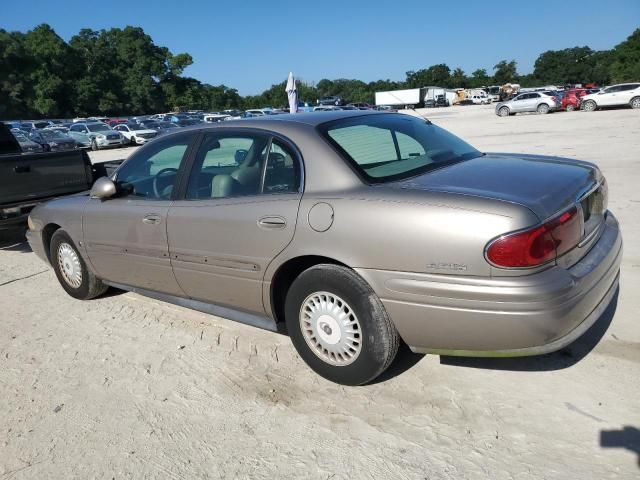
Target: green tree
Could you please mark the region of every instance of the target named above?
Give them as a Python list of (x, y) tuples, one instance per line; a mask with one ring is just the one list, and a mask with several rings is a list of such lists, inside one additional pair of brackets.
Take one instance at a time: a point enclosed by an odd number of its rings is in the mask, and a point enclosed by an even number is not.
[(27, 75), (29, 67), (29, 60), (24, 48), (24, 35), (20, 33), (14, 32), (10, 33), (4, 30), (0, 29), (0, 118), (18, 118), (28, 116), (29, 108), (26, 102), (27, 97), (26, 93), (29, 86)]
[(592, 76), (595, 62), (597, 58), (594, 51), (585, 45), (584, 47), (575, 47), (562, 50), (544, 52), (537, 59), (534, 66), (533, 76), (542, 83), (553, 84), (565, 84), (584, 83), (593, 81)]
[(415, 71), (410, 71), (406, 73), (406, 79), (405, 83), (407, 88), (419, 88), (429, 86), (448, 86), (450, 82), (450, 68), (445, 64), (437, 64), (421, 70)]
[(458, 67), (452, 72), (447, 86), (454, 88), (464, 88), (468, 87), (470, 83), (469, 80), (462, 69)]
[(611, 52), (609, 60), (610, 61), (608, 70), (611, 78), (611, 83), (632, 82), (640, 80), (640, 28), (634, 31), (626, 40), (615, 47)]
[(494, 83), (498, 85), (502, 85), (508, 83), (515, 83), (518, 79), (517, 70), (516, 65), (517, 65), (515, 60), (510, 61), (502, 60), (493, 67), (495, 72), (493, 78)]
[(478, 69), (472, 72), (472, 76), (469, 80), (470, 86), (478, 88), (479, 87), (488, 86), (490, 82), (490, 79), (486, 69)]

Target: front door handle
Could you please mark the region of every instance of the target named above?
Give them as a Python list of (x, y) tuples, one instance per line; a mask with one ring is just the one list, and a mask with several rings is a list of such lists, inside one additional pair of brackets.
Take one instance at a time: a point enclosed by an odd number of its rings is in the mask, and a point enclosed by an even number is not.
[(277, 216), (267, 216), (262, 218), (258, 220), (258, 226), (265, 229), (282, 229), (286, 227), (286, 221), (284, 218)]
[(162, 218), (158, 215), (154, 214), (148, 214), (143, 217), (142, 222), (149, 225), (155, 225), (160, 223)]

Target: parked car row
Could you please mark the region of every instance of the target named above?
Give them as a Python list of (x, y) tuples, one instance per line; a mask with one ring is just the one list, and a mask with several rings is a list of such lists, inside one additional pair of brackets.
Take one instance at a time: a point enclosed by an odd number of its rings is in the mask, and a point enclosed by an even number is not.
[(534, 112), (541, 114), (562, 110), (570, 112), (575, 110), (594, 111), (601, 108), (629, 106), (634, 109), (640, 109), (640, 83), (627, 83), (610, 86), (602, 89), (595, 89), (577, 88), (564, 91), (553, 91), (549, 90), (543, 91), (523, 92), (507, 101), (499, 102), (494, 109), (497, 116), (506, 117), (517, 113)]

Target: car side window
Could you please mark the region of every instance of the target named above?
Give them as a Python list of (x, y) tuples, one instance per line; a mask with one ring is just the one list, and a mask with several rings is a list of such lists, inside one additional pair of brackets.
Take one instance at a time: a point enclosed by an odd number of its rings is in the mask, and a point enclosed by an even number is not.
[(277, 139), (273, 139), (267, 161), (264, 177), (264, 182), (263, 193), (267, 194), (274, 193), (291, 193), (298, 192), (300, 183), (300, 167), (295, 157), (285, 145)]
[(263, 168), (266, 157), (269, 137), (265, 135), (255, 134), (220, 133), (206, 135), (203, 140), (195, 156), (194, 165), (189, 178), (186, 199), (195, 200), (253, 195), (260, 193)]
[(116, 182), (118, 189), (132, 196), (150, 200), (165, 200), (170, 198), (178, 175), (178, 171), (183, 160), (190, 142), (194, 136), (193, 134), (186, 134), (172, 136), (162, 140), (155, 141), (146, 148), (133, 156), (116, 171)]
[(540, 94), (534, 93), (535, 94), (531, 94), (530, 93), (529, 98), (535, 99), (533, 98), (540, 98)]
[(408, 159), (412, 157), (418, 157), (426, 154), (424, 147), (417, 141), (413, 138), (407, 135), (400, 132), (395, 133), (400, 153), (400, 158), (404, 160)]

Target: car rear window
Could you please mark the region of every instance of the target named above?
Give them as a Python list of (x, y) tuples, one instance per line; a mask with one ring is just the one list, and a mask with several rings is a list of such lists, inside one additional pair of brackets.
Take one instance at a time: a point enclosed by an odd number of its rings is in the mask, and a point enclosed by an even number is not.
[(378, 114), (344, 118), (320, 125), (318, 128), (323, 137), (331, 143), (368, 183), (381, 183), (409, 177), (482, 155), (479, 151), (457, 137), (425, 120), (403, 114)]

